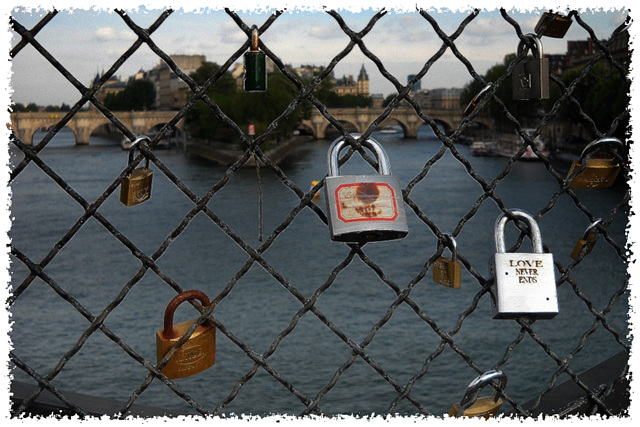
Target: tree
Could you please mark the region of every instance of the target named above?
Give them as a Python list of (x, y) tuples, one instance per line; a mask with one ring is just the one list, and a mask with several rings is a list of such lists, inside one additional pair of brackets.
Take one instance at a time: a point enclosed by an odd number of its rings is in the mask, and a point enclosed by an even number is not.
[(105, 106), (111, 110), (119, 111), (138, 111), (150, 109), (155, 105), (155, 86), (150, 80), (144, 79), (137, 79), (128, 84), (122, 92), (107, 94), (104, 101)]

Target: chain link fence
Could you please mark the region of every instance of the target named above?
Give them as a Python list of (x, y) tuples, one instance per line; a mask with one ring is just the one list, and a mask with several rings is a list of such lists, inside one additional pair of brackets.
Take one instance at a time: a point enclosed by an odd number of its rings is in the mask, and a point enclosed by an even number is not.
[[(421, 9), (416, 12), (430, 25), (441, 40), (441, 47), (407, 85), (402, 84), (366, 46), (367, 35), (385, 16), (385, 10), (373, 14), (368, 24), (360, 31), (350, 28), (337, 11), (327, 11), (350, 41), (311, 82), (305, 83), (260, 39), (259, 47), (299, 93), (262, 134), (255, 137), (246, 134), (206, 93), (250, 47), (251, 27), (230, 9), (225, 11), (248, 38), (203, 86), (184, 73), (166, 52), (154, 43), (153, 36), (173, 12), (163, 10), (152, 25), (143, 29), (123, 10), (115, 10), (137, 39), (90, 88), (83, 84), (59, 62), (35, 36), (58, 14), (52, 10), (32, 30), (10, 17), (10, 26), (22, 39), (10, 50), (10, 58), (16, 58), (29, 44), (82, 95), (38, 144), (32, 146), (12, 131), (9, 142), (24, 156), (10, 169), (9, 184), (13, 184), (28, 167), (36, 166), (62, 189), (83, 211), (42, 259), (35, 259), (19, 246), (9, 245), (13, 272), (18, 264), (27, 268), (26, 276), (17, 278), (7, 302), (8, 310), (31, 292), (42, 291), (33, 285), (42, 282), (77, 311), (86, 325), (75, 343), (59, 358), (34, 367), (22, 355), (26, 350), (17, 346), (8, 353), (11, 367), (28, 375), (37, 386), (31, 395), (12, 408), (11, 416), (23, 416), (45, 390), (59, 399), (63, 408), (81, 416), (88, 416), (87, 410), (54, 382), (95, 334), (103, 334), (147, 374), (135, 388), (128, 391), (129, 397), (116, 412), (124, 418), (152, 383), (161, 383), (199, 414), (220, 416), (255, 375), (267, 373), (302, 406), (297, 415), (324, 414), (323, 403), (356, 362), (363, 362), (388, 384), (395, 396), (388, 402), (388, 414), (396, 413), (400, 403), (409, 403), (408, 413), (436, 415), (414, 387), (429, 377), (433, 365), (450, 353), (478, 374), (489, 369), (503, 369), (525, 340), (532, 339), (553, 369), (530, 406), (511, 397), (508, 386), (501, 391), (504, 411), (523, 417), (531, 416), (548, 393), (566, 376), (586, 394), (592, 413), (614, 415), (606, 400), (612, 388), (592, 390), (572, 367), (571, 362), (583, 349), (597, 329), (607, 331), (621, 351), (630, 351), (628, 330), (620, 330), (609, 322), (607, 315), (628, 298), (629, 278), (608, 288), (608, 301), (603, 307), (594, 303), (571, 273), (590, 257), (584, 253), (567, 266), (555, 260), (557, 288), (570, 288), (572, 297), (585, 306), (594, 320), (573, 350), (562, 355), (537, 332), (538, 321), (521, 318), (512, 321), (518, 327), (502, 356), (492, 367), (478, 365), (467, 342), (457, 338), (466, 321), (475, 315), (481, 302), (491, 298), (486, 266), (472, 265), (463, 253), (457, 254), (465, 272), (476, 282), (475, 297), (459, 314), (452, 330), (446, 330), (423, 304), (412, 298), (412, 293), (448, 245), (446, 234), (415, 199), (414, 191), (446, 153), (450, 153), (483, 191), (452, 231), (453, 238), (461, 234), (487, 202), (496, 204), (502, 212), (510, 212), (500, 195), (499, 185), (508, 177), (528, 147), (540, 154), (534, 139), (557, 114), (562, 105), (571, 104), (580, 112), (581, 124), (597, 139), (614, 134), (630, 116), (627, 110), (601, 130), (573, 96), (574, 90), (600, 60), (619, 72), (622, 83), (631, 86), (627, 71), (612, 55), (609, 46), (627, 31), (626, 23), (615, 30), (608, 41), (599, 40), (578, 12), (571, 12), (576, 25), (583, 27), (597, 47), (597, 54), (585, 64), (582, 73), (568, 87), (554, 74), (549, 83), (560, 88), (563, 96), (540, 119), (534, 135), (527, 134), (520, 122), (494, 93), (511, 76), (524, 54), (515, 59), (498, 79), (490, 86), (456, 47), (456, 41), (481, 11), (471, 11), (451, 34), (446, 34), (439, 25), (436, 14)], [(424, 167), (402, 188), (402, 196), (409, 212), (442, 243), (407, 284), (398, 283), (387, 275), (366, 244), (347, 243), (348, 253), (312, 294), (306, 294), (269, 262), (265, 254), (302, 212), (310, 212), (326, 225), (329, 218), (313, 197), (323, 189), (324, 179), (310, 189), (307, 183), (294, 182), (260, 147), (303, 102), (309, 102), (353, 147), (345, 157), (360, 151), (374, 168), (377, 164), (360, 146), (399, 105), (408, 104), (423, 123), (431, 128), (442, 144), (435, 156), (424, 159)], [(218, 340), (225, 339), (237, 346), (251, 366), (213, 407), (191, 396), (186, 386), (160, 373), (176, 350), (172, 351), (158, 364), (142, 355), (136, 347), (108, 327), (108, 320), (126, 299), (136, 298), (145, 275), (155, 275), (175, 293), (186, 291), (179, 279), (166, 273), (158, 261), (200, 213), (245, 252), (248, 258), (207, 307), (193, 304), (202, 313), (178, 345), (184, 344), (197, 326), (210, 319), (218, 330)], [(97, 99), (102, 86), (145, 44), (186, 84), (193, 95), (165, 126), (113, 180), (96, 199), (87, 200), (46, 162), (42, 153), (49, 143), (88, 102), (104, 115), (117, 130), (133, 141), (137, 136)], [(181, 218), (176, 218), (175, 228), (150, 255), (142, 250), (101, 211), (101, 205), (119, 189), (124, 179), (146, 159), (190, 201), (191, 209)], [(118, 295), (97, 311), (85, 307), (74, 293), (48, 273), (47, 266), (65, 254), (65, 247), (93, 219), (119, 242), (121, 248), (139, 260), (141, 266), (120, 289)], [(200, 100), (244, 145), (242, 153), (217, 182), (201, 195), (192, 189), (162, 161), (162, 155), (155, 148)], [(228, 185), (246, 162), (257, 158), (263, 176), (271, 172), (298, 200), (288, 214), (255, 246), (232, 229), (209, 202)], [(314, 90), (332, 73), (338, 63), (358, 48), (397, 90), (397, 95), (359, 138), (351, 138), (343, 123), (314, 96)], [(273, 337), (267, 349), (254, 348), (234, 333), (234, 326), (221, 322), (214, 308), (231, 295), (240, 280), (254, 266), (259, 266), (296, 300), (299, 308), (289, 313), (289, 324)], [(359, 259), (395, 296), (365, 338), (351, 336), (318, 308), (317, 302), (352, 261)], [(317, 318), (351, 354), (320, 388), (304, 391), (295, 380), (278, 370), (269, 360), (304, 318)], [(445, 134), (425, 109), (412, 97), (411, 89), (448, 50), (454, 54), (480, 86), (491, 88), (451, 133)], [(372, 357), (368, 348), (398, 308), (408, 308), (422, 327), (436, 334), (439, 343), (424, 356), (422, 367), (405, 382), (394, 377), (389, 368)], [(456, 145), (468, 126), (490, 104), (497, 105), (505, 118), (526, 143), (506, 162), (502, 173), (488, 182)], [(598, 219), (549, 160), (542, 156), (541, 163), (558, 186), (545, 207), (533, 215), (539, 221), (559, 206), (559, 199), (568, 199), (590, 223)], [(607, 230), (612, 221), (628, 212), (631, 191), (627, 188), (619, 201), (597, 227), (598, 244), (609, 245), (624, 264), (629, 260), (625, 242), (618, 242)], [(513, 28), (514, 38), (526, 39), (518, 23), (503, 9), (502, 16)], [(283, 12), (275, 12), (258, 28), (260, 35), (266, 33)], [(628, 180), (631, 168), (626, 158), (618, 156), (621, 179)], [(528, 235), (522, 224), (516, 250)], [(109, 368), (109, 375), (119, 376), (117, 364)], [(616, 380), (626, 378), (627, 368)]]

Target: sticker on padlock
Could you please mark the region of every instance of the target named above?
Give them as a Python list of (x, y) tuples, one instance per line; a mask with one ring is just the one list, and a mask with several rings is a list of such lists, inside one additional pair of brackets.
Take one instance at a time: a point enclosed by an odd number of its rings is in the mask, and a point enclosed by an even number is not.
[[(151, 192), (153, 172), (149, 167), (149, 159), (146, 157), (145, 166), (134, 169), (121, 183), (120, 196), (121, 203), (128, 207), (136, 205), (149, 200), (151, 196)], [(143, 136), (137, 138), (133, 141), (129, 150), (128, 161), (129, 166), (133, 163), (135, 151), (140, 149), (141, 144), (148, 144), (150, 141), (148, 137)]]
[(565, 17), (558, 13), (548, 12), (544, 12), (536, 26), (535, 29), (536, 34), (540, 36), (545, 36), (555, 38), (563, 38), (571, 25), (572, 20), (570, 15)]
[[(375, 153), (378, 164), (378, 174), (370, 175), (339, 175), (338, 156), (341, 150), (351, 145), (343, 137), (339, 137), (330, 146), (328, 154), (328, 175), (325, 181), (325, 198), (331, 239), (336, 241), (361, 243), (402, 238), (408, 234), (408, 230), (401, 187), (398, 178), (391, 175), (388, 157), (378, 142), (371, 138), (362, 142), (362, 146)], [(351, 134), (355, 139), (359, 138), (361, 134)]]
[(531, 33), (524, 35), (518, 46), (517, 57), (519, 58), (527, 51), (531, 50), (532, 57), (523, 58), (515, 67), (512, 74), (513, 100), (549, 99), (549, 59), (543, 56), (543, 50), (541, 41), (536, 35)]
[(505, 225), (511, 218), (503, 213), (497, 218), (495, 226), (495, 240), (496, 252), (490, 261), (489, 266), (494, 314), (494, 319), (511, 319), (523, 317), (539, 319), (548, 319), (558, 315), (558, 304), (553, 255), (549, 253), (544, 253), (541, 234), (537, 223), (531, 215), (519, 209), (512, 209), (511, 216), (518, 220), (522, 220), (528, 224), (534, 253), (506, 252), (504, 236)]
[[(620, 155), (624, 147), (622, 143), (619, 139), (612, 137), (606, 137), (590, 142), (584, 149), (579, 159), (573, 162), (565, 180), (571, 182), (571, 188), (584, 188), (588, 189), (601, 188), (608, 188), (613, 185), (618, 175), (621, 166), (611, 158), (592, 158), (596, 151), (603, 149), (610, 152), (614, 150)], [(586, 160), (586, 166), (582, 169), (582, 165)]]
[(259, 32), (257, 26), (253, 25), (251, 29), (251, 43), (250, 50), (243, 55), (244, 67), (243, 88), (245, 92), (265, 92), (267, 89), (267, 81), (266, 56), (264, 52), (260, 51), (258, 47), (259, 43)]
[[(176, 351), (162, 369), (162, 373), (170, 379), (182, 378), (202, 372), (215, 364), (216, 332), (216, 327), (209, 319), (198, 326), (191, 335)], [(210, 306), (210, 301), (206, 294), (197, 290), (190, 290), (178, 294), (170, 301), (165, 311), (163, 329), (158, 330), (156, 334), (157, 363), (160, 364), (164, 357), (189, 330), (196, 321), (192, 320), (173, 325), (174, 312), (182, 302), (198, 299), (204, 307)]]
[(571, 258), (575, 260), (579, 257), (581, 252), (584, 251), (584, 256), (588, 255), (593, 249), (595, 244), (596, 231), (597, 227), (601, 221), (601, 219), (598, 219), (588, 226), (583, 235), (578, 241), (575, 245), (571, 253)]
[[(507, 382), (507, 376), (502, 371), (496, 370), (492, 370), (484, 373), (474, 379), (467, 388), (460, 402), (453, 405), (448, 414), (451, 417), (481, 417), (487, 419), (496, 415), (500, 408), (503, 402), (499, 397), (499, 390), (505, 390)], [(482, 388), (488, 385), (495, 380), (497, 380), (499, 389), (495, 391), (492, 396), (479, 398), (477, 396)]]
[[(444, 256), (440, 256), (433, 264), (433, 281), (444, 286), (457, 289), (461, 287), (461, 265), (457, 258), (457, 245), (455, 239), (449, 234), (444, 234), (445, 238), (449, 241), (452, 257), (451, 259), (445, 258)], [(440, 247), (441, 243), (439, 239), (438, 243), (438, 247)]]

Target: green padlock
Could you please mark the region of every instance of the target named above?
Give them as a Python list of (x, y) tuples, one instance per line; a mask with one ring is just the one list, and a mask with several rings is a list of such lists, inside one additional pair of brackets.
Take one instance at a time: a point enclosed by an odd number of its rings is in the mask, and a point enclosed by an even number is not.
[(258, 28), (254, 25), (252, 28), (251, 46), (249, 51), (244, 54), (244, 72), (243, 87), (245, 92), (262, 92), (266, 91), (267, 87), (266, 58), (266, 54), (258, 49)]

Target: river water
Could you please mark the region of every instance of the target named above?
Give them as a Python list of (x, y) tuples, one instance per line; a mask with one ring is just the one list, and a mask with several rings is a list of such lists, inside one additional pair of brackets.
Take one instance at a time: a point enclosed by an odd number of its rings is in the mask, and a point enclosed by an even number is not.
[[(437, 249), (435, 237), (426, 225), (407, 206), (408, 236), (401, 240), (366, 244), (363, 252), (401, 289), (421, 277), (409, 297), (443, 332), (453, 331), (461, 315), (472, 305), (482, 286), (464, 267), (461, 289), (446, 288), (432, 282), (430, 269), (422, 278), (422, 267)], [(95, 219), (90, 219), (44, 270), (52, 279), (96, 316), (118, 295), (142, 264)], [(37, 278), (11, 307), (13, 353), (42, 376), (49, 374), (90, 324), (43, 281)], [(12, 195), (10, 236), (14, 246), (35, 262), (39, 262), (83, 213), (83, 209), (32, 162), (11, 184)], [(185, 289), (200, 289), (213, 298), (229, 283), (250, 257), (203, 213), (199, 213), (156, 262), (160, 269)], [(291, 323), (302, 304), (260, 266), (255, 263), (214, 311), (214, 316), (258, 355), (267, 351), (278, 334)], [(310, 298), (349, 253), (347, 245), (330, 241), (327, 227), (311, 209), (304, 208), (264, 254), (265, 259), (296, 291)], [(306, 313), (267, 360), (269, 366), (308, 398), (314, 399), (350, 359), (351, 349), (312, 313)], [(318, 300), (315, 307), (356, 344), (362, 342), (394, 303), (397, 294), (356, 256)], [(126, 401), (149, 372), (98, 330), (52, 382), (60, 389)], [(98, 211), (147, 255), (153, 255), (194, 206), (154, 165), (152, 199), (129, 209), (120, 204), (117, 190)], [(558, 290), (560, 312), (554, 319), (537, 321), (532, 328), (560, 360), (584, 345), (571, 362), (571, 369), (578, 374), (622, 350), (613, 335), (601, 325), (582, 343), (595, 320), (585, 302), (566, 281)], [(407, 304), (400, 304), (364, 351), (402, 387), (439, 351), (440, 337)], [(95, 200), (126, 166), (127, 155), (116, 142), (92, 136), (90, 146), (74, 146), (72, 135), (63, 131), (41, 154), (41, 158), (89, 202)], [(176, 292), (150, 270), (106, 319), (105, 325), (140, 355), (155, 364), (155, 333), (162, 325), (164, 309)], [(410, 197), (442, 232), (451, 232), (484, 192), (450, 153), (445, 154), (411, 192)], [(390, 382), (357, 357), (318, 404), (326, 414), (359, 414), (386, 413), (397, 394)], [(455, 344), (483, 370), (492, 369), (521, 332), (515, 321), (493, 320), (489, 295), (485, 294), (454, 336)], [(234, 387), (252, 370), (253, 363), (233, 341), (218, 331), (215, 365), (202, 373), (175, 382), (203, 407), (211, 410), (233, 394)], [(412, 388), (411, 396), (436, 416), (447, 412), (477, 373), (447, 345)], [(253, 248), (259, 247), (258, 183), (255, 169), (241, 169), (207, 205)], [(546, 389), (559, 365), (527, 334), (502, 368), (508, 375), (507, 395), (521, 405)], [(612, 247), (601, 237), (592, 254), (574, 269), (570, 277), (598, 311), (605, 308), (626, 279), (626, 266)], [(305, 406), (266, 371), (259, 368), (222, 410), (228, 414), (300, 414)], [(494, 192), (507, 207), (523, 209), (534, 214), (546, 206), (559, 187), (540, 163), (518, 162)], [(590, 222), (566, 194), (539, 223), (544, 243), (564, 267), (571, 263), (570, 251)], [(425, 125), (416, 139), (402, 139), (400, 135), (373, 134), (389, 155), (392, 171), (405, 187), (442, 146)], [(488, 277), (488, 259), (494, 251), (494, 222), (500, 211), (489, 198), (457, 236), (458, 251), (480, 276)], [(227, 168), (189, 157), (177, 149), (157, 151), (160, 160), (195, 193), (202, 196), (223, 177)], [(304, 191), (327, 173), (326, 154), (330, 141), (313, 141), (300, 146), (281, 167), (288, 178)], [(268, 236), (296, 206), (299, 198), (264, 167), (261, 171), (264, 237)], [(624, 195), (622, 186), (604, 190), (575, 190), (585, 207), (605, 220)], [(192, 414), (195, 410), (156, 379), (135, 402)], [(472, 157), (467, 146), (459, 145), (458, 149), (488, 183), (505, 168), (506, 158)], [(606, 320), (627, 341), (629, 304), (626, 293), (616, 301)], [(608, 229), (611, 238), (624, 248), (629, 210), (622, 210)], [(12, 257), (10, 286), (17, 287), (29, 273), (22, 263)], [(197, 314), (187, 303), (176, 312), (176, 322), (194, 318)], [(393, 411), (402, 414), (417, 413), (414, 405), (404, 399)], [(356, 156), (342, 168), (345, 174), (363, 167)], [(16, 380), (35, 382), (19, 369), (12, 370)], [(23, 157), (13, 146), (9, 151), (13, 166)], [(515, 242), (515, 232), (508, 227), (507, 246)], [(558, 383), (570, 379), (563, 373)], [(317, 204), (324, 210), (322, 197)]]

